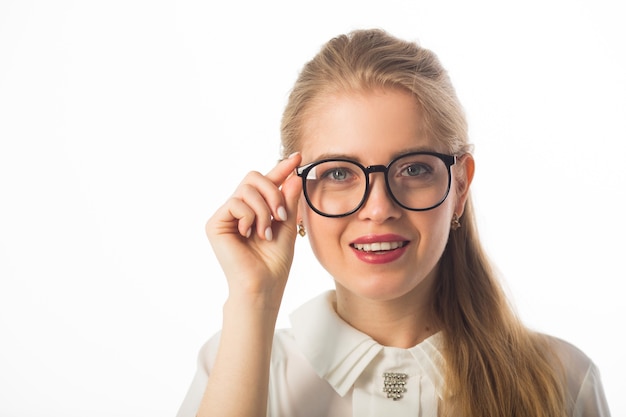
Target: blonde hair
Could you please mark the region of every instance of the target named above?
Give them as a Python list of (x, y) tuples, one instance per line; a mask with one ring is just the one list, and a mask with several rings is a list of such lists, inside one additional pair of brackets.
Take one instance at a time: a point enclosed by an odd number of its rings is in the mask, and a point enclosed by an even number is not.
[[(514, 314), (480, 244), (470, 198), (461, 219), (463, 226), (451, 233), (440, 262), (433, 306), (445, 339), (443, 353), (446, 360), (445, 397), (440, 414), (485, 417), (558, 417), (567, 415), (563, 375), (545, 337), (526, 328)], [(394, 37), (381, 30), (359, 30), (331, 39), (313, 59), (305, 65), (291, 92), (282, 120), (281, 131), (283, 157), (301, 149), (302, 130), (309, 111), (326, 94), (386, 88), (399, 88), (411, 92), (422, 108), (427, 132), (446, 152), (459, 155), (471, 151), (465, 114), (447, 74), (434, 53), (417, 45)]]

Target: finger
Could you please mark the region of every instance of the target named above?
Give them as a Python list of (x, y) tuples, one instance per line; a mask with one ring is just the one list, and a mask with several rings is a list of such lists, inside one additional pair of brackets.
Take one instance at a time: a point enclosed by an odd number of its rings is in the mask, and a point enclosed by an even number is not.
[(272, 211), (268, 200), (272, 200), (282, 202), (283, 198), (279, 190), (273, 185), (273, 189), (263, 190), (260, 185), (244, 184), (240, 187), (240, 200), (253, 211), (256, 231), (259, 237), (271, 240), (271, 233)]
[(295, 169), (301, 162), (302, 158), (300, 153), (296, 152), (288, 157), (288, 158), (281, 161), (271, 170), (265, 176), (277, 186), (280, 186)]
[[(207, 235), (211, 227), (220, 231), (230, 230), (232, 234), (233, 222), (237, 222), (237, 230), (243, 236), (249, 237), (253, 228), (259, 237), (266, 240), (272, 240), (273, 236), (272, 225), (272, 219), (283, 221), (292, 216), (295, 218), (297, 207), (297, 201), (300, 191), (297, 185), (300, 181), (298, 177), (291, 174), (301, 161), (301, 154), (297, 153), (280, 162), (265, 176), (257, 172), (249, 172), (231, 198), (214, 217), (207, 222)], [(291, 202), (288, 209), (283, 191), (278, 188), (283, 186), (283, 181), (293, 175), (295, 187), (289, 186)]]
[(253, 225), (257, 217), (255, 212), (249, 205), (238, 199), (232, 199), (228, 208), (229, 214), (231, 216), (237, 221), (237, 230), (242, 236), (247, 238), (251, 236), (253, 228)]
[(283, 182), (291, 175), (302, 160), (300, 153), (296, 152), (286, 159), (281, 161), (271, 170), (265, 176), (255, 171), (249, 173), (242, 183), (254, 184), (260, 191), (267, 201), (273, 216), (275, 219), (285, 221), (287, 213), (285, 207), (284, 199), (282, 194), (278, 188), (281, 187)]
[[(235, 192), (234, 197), (239, 198), (250, 204), (257, 213), (260, 218), (266, 217), (268, 221), (273, 219), (281, 221), (287, 220), (287, 211), (285, 207), (285, 200), (283, 195), (279, 188), (271, 181), (266, 177), (257, 172), (250, 172), (239, 186)], [(263, 222), (264, 230), (268, 225)]]
[(246, 204), (242, 200), (235, 198), (231, 198), (221, 207), (217, 211), (207, 222), (206, 227), (206, 232), (209, 238), (222, 234), (231, 234), (236, 230), (239, 234), (245, 237), (249, 237), (256, 217), (254, 211)]

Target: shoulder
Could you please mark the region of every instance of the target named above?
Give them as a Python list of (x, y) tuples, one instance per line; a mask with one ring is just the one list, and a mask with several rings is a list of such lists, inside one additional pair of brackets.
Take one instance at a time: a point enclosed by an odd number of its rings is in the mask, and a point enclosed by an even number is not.
[(582, 385), (590, 372), (595, 371), (595, 365), (589, 356), (588, 356), (580, 349), (571, 343), (562, 339), (552, 336), (545, 336), (549, 347), (554, 357), (554, 366), (562, 369), (567, 382), (568, 389), (571, 395), (575, 398)]
[(297, 349), (295, 338), (292, 328), (282, 328), (275, 331), (272, 350), (272, 354), (279, 357), (286, 356), (293, 353), (298, 350)]
[(283, 376), (288, 375), (296, 377), (312, 376), (316, 374), (309, 361), (302, 350), (296, 339), (294, 332), (292, 328), (283, 328), (275, 331), (273, 342), (271, 357), (271, 365), (274, 370), (280, 370)]
[(569, 378), (580, 381), (584, 378), (589, 369), (594, 366), (593, 361), (580, 349), (571, 343), (562, 339), (552, 336), (545, 336), (549, 346), (552, 350), (560, 363), (567, 372)]
[(213, 366), (219, 345), (220, 340), (221, 336), (221, 330), (212, 335), (201, 347), (198, 353), (197, 362), (198, 360), (198, 370), (204, 371), (208, 374), (210, 370)]
[(572, 415), (577, 416), (592, 416), (605, 417), (610, 415), (600, 375), (600, 371), (592, 359), (576, 346), (564, 340), (551, 336), (546, 336), (549, 345), (558, 360), (558, 366), (563, 370), (566, 383), (568, 396), (571, 402)]

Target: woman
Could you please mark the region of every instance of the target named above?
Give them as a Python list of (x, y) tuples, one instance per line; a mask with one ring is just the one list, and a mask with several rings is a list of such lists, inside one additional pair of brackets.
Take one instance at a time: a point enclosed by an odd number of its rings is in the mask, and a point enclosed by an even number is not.
[[(331, 40), (304, 68), (291, 93), (282, 122), (283, 159), (266, 175), (249, 172), (230, 199), (207, 222), (207, 234), (228, 280), (229, 295), (224, 307), (222, 331), (208, 342), (200, 352), (198, 371), (178, 416), (256, 416), (266, 414), (270, 416), (533, 416), (609, 416), (597, 368), (583, 353), (567, 343), (526, 329), (512, 312), (480, 246), (476, 232), (469, 192), (474, 170), (465, 117), (446, 72), (432, 52), (377, 30), (357, 31)], [(336, 290), (316, 297), (292, 314), (292, 329), (274, 331), (275, 323), (292, 260), (296, 234), (307, 234), (317, 259), (335, 280)]]

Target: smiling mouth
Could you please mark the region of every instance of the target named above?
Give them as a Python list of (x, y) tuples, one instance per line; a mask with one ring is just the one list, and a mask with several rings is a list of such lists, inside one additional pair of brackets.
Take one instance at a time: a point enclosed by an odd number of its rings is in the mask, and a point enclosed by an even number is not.
[(394, 250), (405, 246), (409, 241), (395, 241), (393, 242), (385, 242), (363, 243), (355, 243), (350, 245), (357, 250), (363, 252), (381, 252)]

